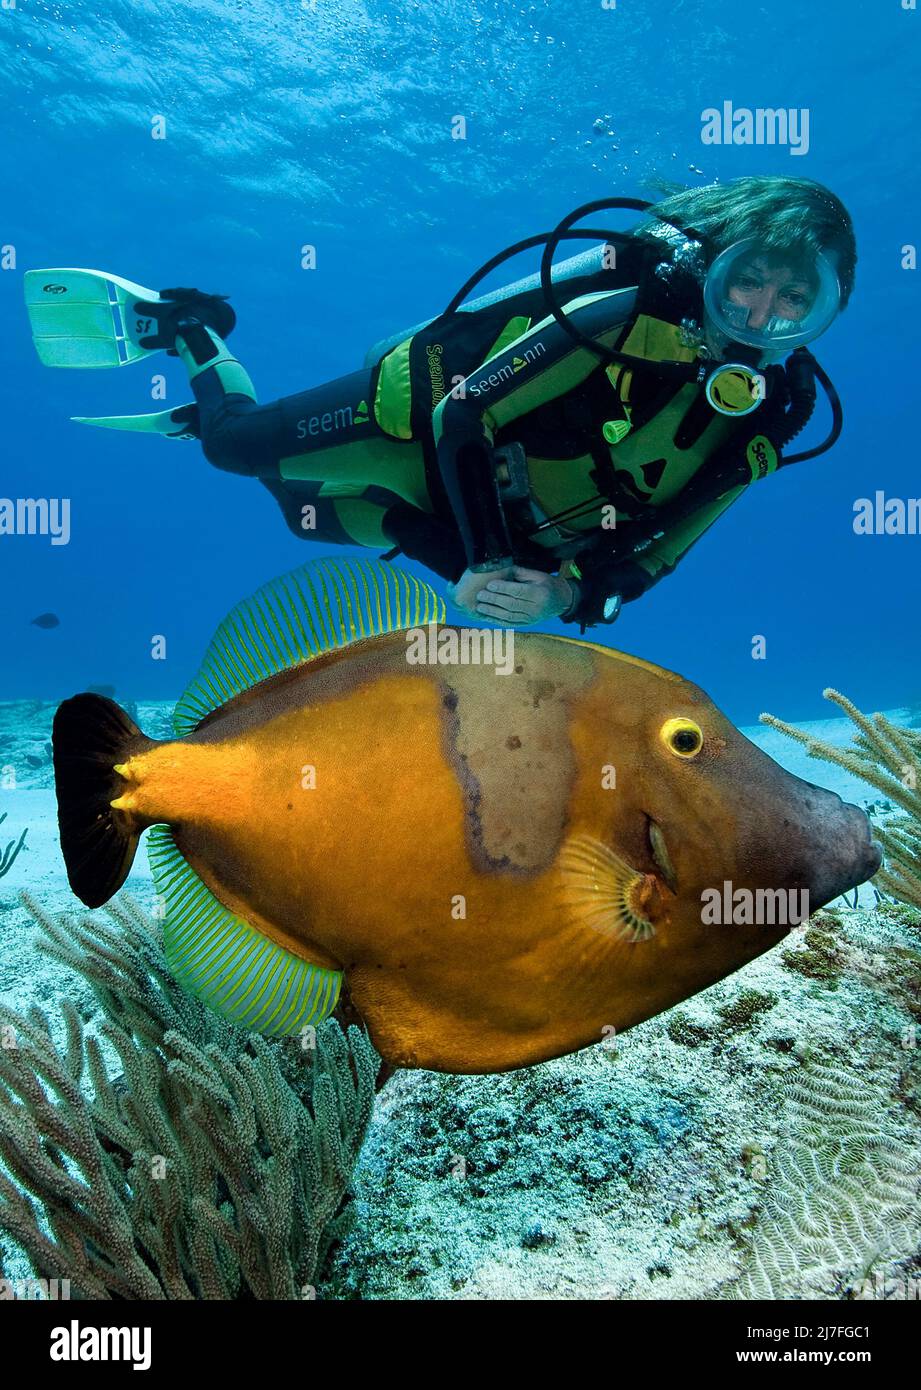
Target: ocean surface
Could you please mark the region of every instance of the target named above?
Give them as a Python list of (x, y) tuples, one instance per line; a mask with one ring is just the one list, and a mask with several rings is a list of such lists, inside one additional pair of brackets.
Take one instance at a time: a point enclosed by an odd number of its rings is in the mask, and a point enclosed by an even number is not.
[[(921, 293), (911, 254), (920, 215), (918, 13), (899, 4), (788, 0), (728, 7), (713, 0), (659, 0), (408, 3), (110, 0), (104, 5), (7, 0), (0, 9), (0, 499), (69, 499), (70, 538), (0, 533), (0, 809), (3, 841), (30, 825), (28, 846), (0, 887), (0, 1000), (15, 1007), (49, 1000), (64, 986), (47, 962), (34, 977), (17, 895), (26, 888), (53, 912), (73, 911), (57, 841), (46, 744), (53, 704), (93, 685), (165, 722), (225, 613), (268, 579), (336, 548), (299, 542), (258, 483), (211, 468), (196, 444), (83, 428), (70, 417), (157, 411), (192, 399), (181, 362), (161, 356), (115, 371), (51, 371), (36, 359), (23, 302), (23, 272), (40, 267), (100, 268), (152, 287), (182, 284), (228, 295), (239, 316), (232, 343), (265, 402), (359, 369), (371, 343), (438, 313), (477, 266), (510, 242), (551, 228), (576, 204), (617, 195), (655, 199), (662, 181), (692, 187), (754, 173), (815, 178), (844, 200), (854, 219), (860, 259), (850, 307), (813, 348), (844, 402), (844, 434), (831, 452), (755, 484), (660, 585), (591, 637), (686, 675), (785, 766), (866, 805), (879, 795), (754, 725), (764, 709), (842, 744), (852, 731), (821, 700), (826, 686), (917, 729), (921, 711), (921, 534), (855, 534), (858, 499), (919, 499), (917, 354)], [(753, 1203), (740, 1153), (782, 1142), (770, 1067), (789, 1052), (805, 1008), (814, 1045), (844, 1051), (896, 1145), (918, 1145), (917, 1112), (874, 1053), (868, 1017), (891, 1038), (905, 1021), (904, 978), (884, 976), (885, 1000), (874, 1014), (884, 952), (918, 938), (877, 913), (869, 888), (847, 921), (851, 978), (834, 991), (774, 955), (751, 967), (762, 1013), (735, 1053), (726, 1044), (732, 982), (691, 1002), (688, 1027), (659, 1020), (638, 1029), (611, 1127), (649, 1109), (648, 1133), (634, 1135), (630, 1172), (592, 1167), (593, 1133), (550, 1121), (555, 1166), (505, 1190), (498, 1179), (480, 1210), (412, 1166), (428, 1143), (421, 1116), (435, 1113), (449, 1149), (463, 1118), (472, 1148), (501, 1145), (505, 1112), (553, 1115), (559, 1096), (586, 1079), (588, 1111), (603, 1115), (613, 1076), (607, 1061), (563, 1060), (501, 1081), (404, 1077), (379, 1107), (358, 1182), (364, 1220), (331, 1278), (335, 1297), (716, 1297), (739, 1277), (746, 1297), (767, 1296), (741, 1269), (739, 1232)], [(724, 105), (808, 111), (808, 139), (802, 146), (703, 144), (702, 112)], [(771, 1296), (850, 1298), (830, 1261)], [(486, 280), (487, 290), (537, 268), (534, 250)], [(903, 1271), (918, 1237), (898, 1230), (888, 1255)], [(823, 439), (830, 416), (822, 399), (798, 449)], [(149, 906), (147, 863), (140, 855), (129, 888)], [(400, 1163), (403, 1187), (392, 1193), (380, 1175)], [(403, 1253), (412, 1229), (425, 1232), (411, 1261)], [(152, 375), (163, 372), (168, 395), (152, 400)], [(574, 1174), (586, 1169), (553, 1198), (560, 1168)], [(316, 268), (302, 269), (303, 247), (315, 247)], [(669, 1152), (672, 1178), (648, 1155)]]

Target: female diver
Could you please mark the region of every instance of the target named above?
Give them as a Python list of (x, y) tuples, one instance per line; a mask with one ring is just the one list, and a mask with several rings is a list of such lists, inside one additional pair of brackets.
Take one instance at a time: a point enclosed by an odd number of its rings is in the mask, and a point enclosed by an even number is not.
[[(466, 613), (517, 627), (557, 617), (585, 627), (608, 621), (665, 575), (753, 480), (829, 446), (840, 432), (840, 408), (829, 380), (806, 348), (846, 305), (854, 284), (856, 250), (851, 219), (839, 198), (808, 179), (760, 176), (673, 194), (654, 206), (626, 198), (588, 205), (565, 218), (555, 232), (528, 239), (489, 261), (439, 316), (372, 349), (361, 371), (268, 404), (259, 404), (247, 373), (225, 344), (236, 318), (225, 298), (189, 289), (151, 291), (107, 273), (81, 270), (28, 271), (25, 291), (38, 353), (49, 366), (118, 366), (164, 349), (184, 363), (196, 402), (154, 415), (95, 419), (82, 422), (201, 440), (205, 456), (217, 468), (258, 478), (276, 498), (290, 528), (300, 537), (406, 553), (448, 580), (450, 597)], [(540, 273), (461, 306), (473, 283), (513, 253), (538, 243), (545, 247)], [(806, 425), (820, 380), (835, 410), (834, 430), (821, 447), (789, 458), (781, 450)], [(641, 209), (645, 219), (630, 233), (572, 228), (579, 218), (610, 207)], [(602, 244), (553, 266), (553, 254), (561, 240), (589, 236)]]

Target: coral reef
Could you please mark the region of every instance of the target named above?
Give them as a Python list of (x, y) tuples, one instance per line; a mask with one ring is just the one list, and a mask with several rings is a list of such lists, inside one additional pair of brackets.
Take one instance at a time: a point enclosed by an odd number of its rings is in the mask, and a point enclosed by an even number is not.
[[(872, 1297), (910, 1298), (919, 1285), (911, 1267), (920, 1234), (904, 1216), (907, 1170), (921, 1173), (921, 1045), (915, 1046), (921, 963), (917, 947), (918, 913), (884, 901), (874, 909), (824, 911), (775, 950), (670, 1012), (577, 1055), (493, 1078), (399, 1072), (380, 1094), (354, 1179), (363, 1218), (331, 1254), (323, 1290), (331, 1297), (486, 1299), (722, 1299), (746, 1287), (751, 1298), (766, 1287), (757, 1267), (777, 1264), (775, 1221), (795, 1198), (798, 1163), (811, 1220), (828, 1222), (820, 1250), (805, 1221), (789, 1235), (794, 1247), (774, 1297), (853, 1298), (868, 1280)], [(803, 1166), (813, 1147), (851, 1183), (850, 1172), (863, 1181), (862, 1237), (847, 1242), (846, 1206), (827, 1208), (831, 1195)], [(813, 929), (835, 940), (837, 980), (789, 968), (782, 956), (811, 950), (806, 937)], [(827, 1084), (836, 1114), (821, 1124), (798, 1090), (820, 1093)], [(870, 1118), (840, 1129), (839, 1104), (860, 1096)]]
[(61, 1021), (34, 1007), (24, 1016), (0, 1008), (0, 1227), (26, 1252), (38, 1278), (69, 1278), (73, 1297), (181, 1299), (202, 1298), (294, 1299), (314, 1296), (313, 1281), (332, 1242), (351, 1226), (352, 1207), (343, 1203), (371, 1113), (379, 1059), (363, 1031), (331, 1021), (281, 1045), (233, 1029), (176, 985), (166, 967), (156, 926), (125, 898), (107, 912), (80, 921), (52, 920), (32, 901), (26, 904), (45, 932), (39, 946), (90, 982), (103, 1016), (91, 1032), (69, 999), (61, 1000)]
[(705, 1025), (693, 1019), (685, 1012), (680, 1009), (674, 1009), (668, 1014), (667, 1032), (672, 1041), (688, 1047), (694, 1047), (699, 1046), (710, 1040), (712, 1034), (710, 1029)]
[[(22, 832), (18, 842), (14, 839), (9, 841), (5, 848), (0, 847), (0, 878), (4, 877), (10, 870), (24, 847), (28, 831), (27, 827)], [(6, 820), (7, 813), (2, 813), (0, 817), (0, 825)]]
[(804, 1051), (801, 1065), (785, 1079), (787, 1129), (771, 1158), (755, 1154), (750, 1162), (762, 1161), (761, 1176), (772, 1173), (767, 1195), (756, 1224), (747, 1268), (727, 1293), (737, 1299), (775, 1299), (785, 1297), (794, 1285), (807, 1298), (814, 1282), (816, 1295), (823, 1289), (829, 1269), (835, 1271), (838, 1297), (857, 1296), (874, 1265), (888, 1262), (915, 1248), (921, 1231), (916, 1163), (912, 1148), (882, 1130), (878, 1091), (851, 1067), (842, 1067), (834, 1057)]
[(824, 696), (845, 712), (857, 729), (851, 747), (843, 749), (814, 739), (807, 733), (768, 714), (761, 715), (761, 722), (779, 730), (803, 745), (810, 756), (838, 765), (884, 793), (889, 800), (902, 808), (903, 815), (894, 814), (883, 820), (876, 816), (875, 833), (885, 852), (885, 864), (873, 880), (885, 891), (906, 903), (921, 908), (921, 731), (898, 727), (880, 713), (867, 717), (845, 697), (833, 689), (825, 689)]
[(828, 988), (836, 989), (840, 976), (844, 957), (840, 945), (840, 935), (835, 932), (839, 922), (831, 913), (819, 913), (810, 919), (802, 936), (802, 941), (781, 951), (781, 960), (785, 966), (803, 975), (824, 982)]
[(735, 997), (720, 1008), (719, 1012), (722, 1019), (732, 1029), (741, 1029), (749, 1027), (761, 1014), (773, 1008), (778, 1001), (777, 995), (744, 988)]

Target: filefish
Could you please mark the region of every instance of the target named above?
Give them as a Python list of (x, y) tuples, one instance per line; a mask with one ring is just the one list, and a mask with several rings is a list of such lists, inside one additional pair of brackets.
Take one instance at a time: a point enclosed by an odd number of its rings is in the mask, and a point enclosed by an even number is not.
[(41, 614), (30, 620), (30, 624), (46, 630), (54, 629), (60, 625), (60, 620), (58, 616), (51, 612), (46, 612)]
[(99, 907), (121, 887), (146, 829), (156, 890), (164, 900), (166, 960), (182, 985), (242, 1027), (277, 1036), (300, 1033), (346, 1004), (361, 1017), (385, 1063), (460, 1073), (502, 1071), (564, 1055), (665, 1011), (767, 951), (789, 931), (790, 920), (715, 922), (701, 905), (714, 894), (807, 892), (813, 910), (875, 873), (881, 859), (863, 812), (790, 775), (741, 735), (694, 684), (643, 660), (585, 640), (516, 631), (513, 660), (490, 665), (484, 632), (444, 625), (444, 603), (427, 584), (376, 560), (320, 560), (271, 583), (234, 609), (217, 631), (199, 673), (175, 709), (175, 740), (149, 740), (115, 702), (80, 693), (58, 707), (53, 738), (61, 842), (71, 888), (86, 905)]

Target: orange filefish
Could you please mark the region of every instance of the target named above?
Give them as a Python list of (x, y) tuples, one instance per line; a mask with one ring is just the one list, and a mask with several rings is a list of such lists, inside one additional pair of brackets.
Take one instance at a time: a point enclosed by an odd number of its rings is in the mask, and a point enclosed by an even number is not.
[(740, 734), (697, 687), (669, 671), (595, 643), (558, 636), (446, 627), (442, 600), (425, 583), (376, 560), (320, 560), (274, 581), (234, 609), (217, 631), (200, 672), (176, 707), (174, 741), (151, 741), (112, 700), (86, 693), (65, 701), (55, 714), (53, 743), (61, 841), (71, 887), (85, 904), (98, 907), (122, 886), (146, 828), (155, 885), (164, 905), (167, 960), (180, 983), (242, 1027), (278, 1036), (297, 1033), (332, 1013), (344, 990), (389, 1066), (490, 1073), (567, 1054), (658, 1014), (736, 970), (780, 940), (797, 919), (793, 913), (735, 911), (736, 902), (775, 903), (796, 892), (816, 908), (876, 872), (880, 858), (862, 811), (787, 773)]

